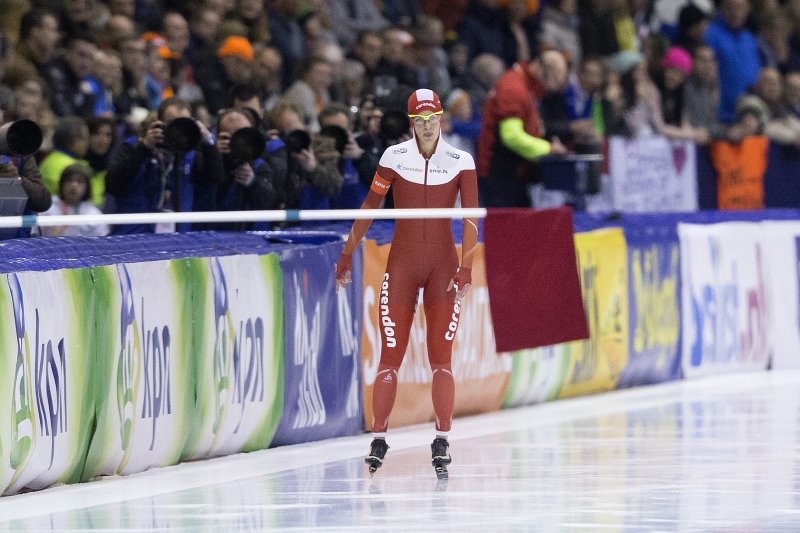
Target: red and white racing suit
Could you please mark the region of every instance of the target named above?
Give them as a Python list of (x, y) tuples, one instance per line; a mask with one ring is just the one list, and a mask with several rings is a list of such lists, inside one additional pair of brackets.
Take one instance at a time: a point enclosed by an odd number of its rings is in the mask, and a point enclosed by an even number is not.
[[(462, 243), (462, 257), (460, 265), (449, 219), (399, 219), (396, 223), (387, 265), (382, 284), (379, 303), (381, 338), (381, 356), (373, 393), (373, 433), (385, 433), (396, 394), (397, 374), (405, 354), (419, 290), (423, 287), (423, 303), (426, 315), (428, 356), (432, 372), (432, 395), (437, 433), (446, 435), (450, 428), (454, 404), (455, 388), (451, 366), (452, 344), (459, 321), (460, 303), (455, 301), (455, 287), (451, 287), (451, 281), (462, 284), (471, 282), (471, 267), (477, 240), (477, 219), (465, 219)], [(387, 148), (381, 159), (368, 196), (361, 208), (378, 208), (387, 192), (392, 187), (395, 208), (453, 208), (460, 191), (462, 208), (478, 207), (477, 181), (474, 162), (471, 155), (444, 142), (440, 136), (433, 154), (429, 157), (419, 151), (417, 141), (413, 139)], [(355, 222), (342, 256), (351, 255), (371, 224), (371, 220)], [(341, 265), (337, 270), (337, 280), (342, 276)]]

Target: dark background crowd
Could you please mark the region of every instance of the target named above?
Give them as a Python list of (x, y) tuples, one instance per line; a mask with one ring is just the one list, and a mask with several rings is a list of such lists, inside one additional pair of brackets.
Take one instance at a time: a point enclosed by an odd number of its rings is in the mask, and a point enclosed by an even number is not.
[[(410, 135), (404, 104), (411, 91), (424, 86), (440, 94), (444, 108), (443, 137), (451, 144), (477, 156), (485, 103), (499, 77), (517, 64), (541, 78), (542, 90), (533, 97), (541, 123), (537, 135), (571, 149), (582, 142), (600, 142), (609, 135), (660, 135), (703, 143), (764, 135), (777, 142), (800, 147), (800, 0), (262, 0), (0, 0), (0, 109), (5, 123), (30, 118), (42, 127), (44, 140), (33, 172), (28, 161), (4, 159), (0, 175), (13, 174), (12, 164), (27, 183), (30, 198), (35, 185), (46, 187), (53, 201), (28, 202), (30, 210), (49, 213), (146, 212), (181, 210), (357, 208), (365, 198), (383, 148)], [(178, 154), (164, 148), (164, 128), (177, 117), (196, 119), (202, 138), (198, 148)], [(265, 151), (254, 159), (239, 162), (231, 152), (231, 135), (243, 128), (255, 128), (264, 134)], [(57, 228), (43, 231), (52, 235), (86, 234), (87, 228)], [(182, 230), (147, 226), (114, 228), (115, 232)], [(248, 229), (249, 224), (215, 225), (213, 229)]]

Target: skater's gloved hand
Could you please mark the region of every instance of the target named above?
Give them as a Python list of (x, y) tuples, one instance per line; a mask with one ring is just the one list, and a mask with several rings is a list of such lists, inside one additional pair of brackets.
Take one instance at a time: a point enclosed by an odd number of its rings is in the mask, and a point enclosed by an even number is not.
[(343, 253), (342, 254), (336, 267), (336, 291), (338, 292), (339, 288), (342, 287), (351, 282), (352, 260), (352, 255)]
[(469, 268), (461, 267), (451, 280), (447, 290), (449, 291), (454, 288), (456, 289), (455, 301), (458, 302), (467, 294), (471, 286), (471, 269)]

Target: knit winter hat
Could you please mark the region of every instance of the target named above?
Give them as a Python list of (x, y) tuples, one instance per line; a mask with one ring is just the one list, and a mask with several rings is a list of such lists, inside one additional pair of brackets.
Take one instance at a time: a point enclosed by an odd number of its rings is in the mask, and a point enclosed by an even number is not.
[(242, 58), (249, 62), (252, 62), (254, 58), (253, 48), (249, 40), (243, 37), (237, 36), (231, 36), (226, 38), (221, 47), (217, 51), (217, 56), (221, 58), (227, 56), (237, 56)]
[(674, 46), (667, 51), (662, 61), (661, 65), (664, 69), (673, 67), (679, 69), (687, 76), (690, 74), (692, 66), (692, 59), (689, 53), (683, 48), (678, 46)]
[(615, 69), (621, 74), (625, 74), (635, 67), (639, 63), (645, 60), (645, 57), (639, 51), (625, 50), (613, 54), (611, 58)]
[(408, 100), (408, 115), (415, 115), (419, 114), (423, 111), (440, 112), (442, 111), (442, 106), (438, 95), (433, 91), (429, 89), (418, 89), (412, 93)]

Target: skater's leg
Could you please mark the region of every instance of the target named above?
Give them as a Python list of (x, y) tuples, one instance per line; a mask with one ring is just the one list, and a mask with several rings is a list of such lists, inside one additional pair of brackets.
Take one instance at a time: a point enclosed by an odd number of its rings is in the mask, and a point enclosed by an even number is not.
[(396, 396), (397, 386), (397, 373), (401, 365), (408, 342), (411, 323), (415, 309), (402, 306), (388, 306), (391, 319), (393, 333), (395, 342), (393, 346), (388, 346), (386, 333), (382, 339), (383, 343), (380, 362), (373, 389), (372, 420), (372, 432), (375, 437), (385, 437), (388, 427), (388, 422)]
[(398, 381), (397, 373), (402, 363), (409, 339), (410, 330), (415, 310), (418, 290), (418, 284), (412, 272), (408, 272), (398, 265), (399, 261), (390, 254), (389, 264), (382, 283), (379, 304), (379, 325), (381, 333), (381, 356), (375, 381), (373, 386), (372, 425), (373, 439), (369, 453), (365, 458), (371, 475), (381, 466), (388, 447), (385, 441), (389, 418), (395, 400)]
[(426, 306), (427, 336), (429, 359), (432, 372), (432, 397), (433, 405), (436, 416), (436, 436), (446, 437), (451, 427), (452, 416), (454, 407), (455, 387), (451, 364), (453, 339), (458, 325), (460, 308), (458, 304), (448, 303)]
[(425, 313), (427, 326), (427, 341), (429, 360), (432, 371), (432, 398), (436, 419), (436, 437), (431, 445), (432, 463), (439, 478), (444, 479), (448, 478), (447, 466), (451, 461), (447, 436), (450, 431), (454, 406), (455, 384), (451, 366), (453, 341), (460, 322), (460, 303), (455, 301), (455, 289), (448, 290), (449, 283), (456, 270), (455, 253), (448, 261), (444, 261), (445, 265), (434, 273), (425, 287), (424, 296)]

